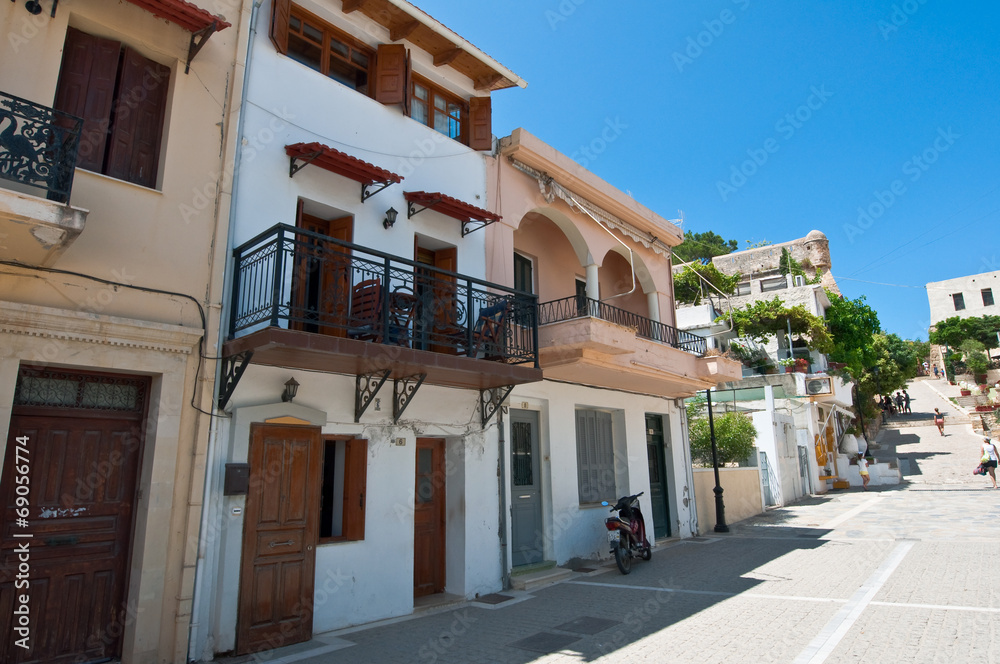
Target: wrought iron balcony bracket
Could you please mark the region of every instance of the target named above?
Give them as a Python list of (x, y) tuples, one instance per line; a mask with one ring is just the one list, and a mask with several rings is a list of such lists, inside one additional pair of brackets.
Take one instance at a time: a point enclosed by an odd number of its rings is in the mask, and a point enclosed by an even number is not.
[[(298, 172), (311, 163), (321, 155), (323, 151), (316, 151), (316, 152), (305, 155), (301, 157), (293, 156), (290, 159), (289, 177), (292, 178)], [(302, 163), (295, 164), (298, 159)]]
[(515, 386), (513, 385), (495, 387), (480, 390), (480, 401), (482, 426), (485, 427), (488, 422), (501, 406), (503, 402), (509, 395)]
[(391, 369), (387, 369), (383, 372), (376, 372), (356, 375), (355, 416), (355, 423), (359, 422), (361, 417), (391, 373)]
[(190, 70), (190, 64), (203, 47), (208, 40), (218, 29), (218, 22), (214, 21), (201, 30), (191, 33), (188, 54), (186, 63), (185, 74), (188, 74)]
[(246, 351), (223, 359), (220, 364), (220, 373), (219, 380), (221, 387), (218, 402), (218, 409), (223, 410), (234, 392), (242, 376), (248, 367), (253, 355), (253, 351)]
[(423, 373), (394, 380), (393, 422), (397, 423), (399, 419), (423, 382), (428, 374)]

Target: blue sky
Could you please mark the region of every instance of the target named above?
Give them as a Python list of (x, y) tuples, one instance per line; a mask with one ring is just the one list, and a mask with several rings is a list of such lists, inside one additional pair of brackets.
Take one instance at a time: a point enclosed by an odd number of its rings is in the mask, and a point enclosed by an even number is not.
[(684, 230), (716, 232), (728, 239), (783, 242), (821, 229), (830, 239), (834, 275), (846, 297), (866, 296), (886, 330), (907, 338), (926, 338), (929, 313), (924, 283), (1000, 269), (1000, 6), (993, 3), (934, 0), (870, 0), (865, 2), (725, 0), (691, 3), (670, 1), (528, 0), (416, 0), (417, 5), (528, 81), (528, 88), (494, 93), (494, 133), (503, 136), (520, 125), (667, 219), (684, 212)]

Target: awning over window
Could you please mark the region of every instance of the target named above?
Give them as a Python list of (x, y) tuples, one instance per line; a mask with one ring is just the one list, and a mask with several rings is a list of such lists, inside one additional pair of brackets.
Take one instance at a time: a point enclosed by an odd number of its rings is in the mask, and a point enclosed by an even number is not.
[[(408, 218), (426, 209), (430, 209), (462, 221), (462, 236), (501, 220), (501, 216), (438, 192), (430, 192), (416, 191), (414, 192), (404, 192), (404, 197), (408, 202)], [(417, 205), (423, 206), (417, 209)]]
[[(401, 182), (404, 177), (317, 142), (286, 145), (286, 154), (290, 156), (290, 177), (309, 164), (315, 164), (321, 168), (362, 183), (362, 202), (392, 184)], [(378, 184), (382, 186), (372, 191), (368, 191), (368, 187)], [(298, 159), (301, 163), (295, 164)]]
[(142, 8), (158, 17), (174, 23), (192, 34), (191, 35), (185, 73), (189, 71), (191, 62), (213, 33), (231, 26), (229, 22), (185, 0), (126, 0)]
[(127, 0), (130, 2), (150, 12), (159, 17), (174, 23), (190, 32), (199, 32), (212, 25), (216, 25), (215, 32), (231, 26), (229, 22), (185, 0)]

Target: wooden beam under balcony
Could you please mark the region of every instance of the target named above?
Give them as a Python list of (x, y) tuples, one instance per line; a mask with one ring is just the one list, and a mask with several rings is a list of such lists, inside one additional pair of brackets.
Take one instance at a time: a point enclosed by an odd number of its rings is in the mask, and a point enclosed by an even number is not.
[(274, 327), (268, 328), (225, 342), (222, 355), (229, 357), (252, 350), (252, 364), (304, 369), (357, 376), (390, 369), (390, 378), (402, 378), (419, 374), (426, 374), (425, 384), (468, 389), (488, 389), (542, 380), (542, 371), (528, 364), (520, 365), (383, 344)]

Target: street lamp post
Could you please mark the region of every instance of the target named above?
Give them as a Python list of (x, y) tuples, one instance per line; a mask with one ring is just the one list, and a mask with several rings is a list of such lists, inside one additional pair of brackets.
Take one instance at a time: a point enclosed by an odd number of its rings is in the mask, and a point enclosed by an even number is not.
[(723, 488), (721, 487), (718, 456), (711, 400), (711, 390), (706, 390), (709, 423), (713, 465), (715, 480), (715, 486), (713, 490), (715, 494), (716, 520), (717, 522), (714, 528), (714, 532), (730, 532), (725, 520), (725, 508), (723, 498)]

